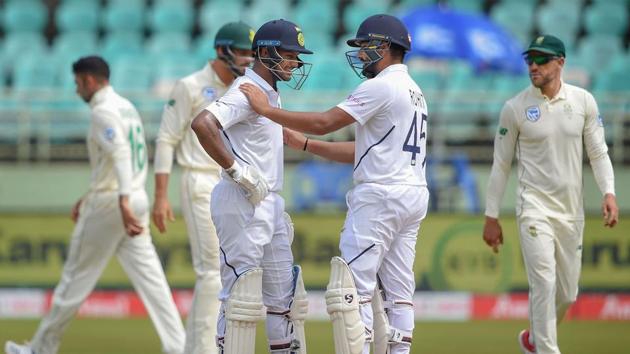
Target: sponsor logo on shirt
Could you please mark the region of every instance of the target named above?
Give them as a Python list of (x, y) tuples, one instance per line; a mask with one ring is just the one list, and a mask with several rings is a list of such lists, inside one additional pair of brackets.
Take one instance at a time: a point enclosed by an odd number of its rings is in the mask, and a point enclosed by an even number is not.
[(527, 120), (534, 122), (538, 121), (540, 118), (540, 110), (538, 106), (531, 106), (526, 109), (526, 116)]
[(364, 104), (357, 98), (351, 94), (347, 98), (348, 101), (351, 101), (359, 105), (359, 106), (363, 106)]
[(538, 236), (537, 233), (536, 226), (532, 225), (528, 227), (528, 231), (530, 235), (530, 236), (534, 237)]
[(600, 127), (604, 127), (603, 118), (600, 113), (599, 115), (598, 113), (597, 122)]
[(114, 140), (115, 136), (115, 130), (111, 127), (107, 127), (104, 132), (104, 136), (106, 140), (111, 142)]
[(167, 105), (172, 107), (173, 106), (175, 105), (176, 101), (175, 99), (170, 99), (167, 103)]
[(202, 96), (207, 100), (211, 101), (215, 99), (216, 97), (216, 89), (208, 86), (209, 87), (204, 87), (202, 90)]

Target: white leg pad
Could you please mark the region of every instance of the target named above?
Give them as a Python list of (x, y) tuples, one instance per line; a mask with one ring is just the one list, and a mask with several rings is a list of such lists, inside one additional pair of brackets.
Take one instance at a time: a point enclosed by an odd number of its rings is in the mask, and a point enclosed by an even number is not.
[(388, 352), (390, 332), (389, 331), (389, 321), (384, 306), (382, 290), (377, 286), (373, 295), (371, 304), (373, 312), (373, 336), (374, 354), (387, 354)]
[(292, 352), (299, 354), (306, 354), (306, 342), (304, 326), (305, 321), (308, 311), (308, 302), (307, 295), (304, 286), (301, 267), (295, 264), (293, 268), (294, 282), (293, 300), (290, 307), (290, 320), (292, 321), (294, 333), (294, 340), (298, 342), (294, 344), (299, 347)]
[(224, 354), (253, 354), (255, 350), (256, 325), (258, 321), (264, 320), (265, 316), (262, 298), (262, 278), (263, 270), (260, 268), (253, 268), (240, 275), (233, 286), (230, 295), (228, 299), (225, 313), (226, 321), (226, 329), (222, 352)]
[(362, 353), (366, 341), (365, 326), (361, 319), (359, 309), (359, 298), (352, 274), (348, 265), (341, 257), (334, 257), (331, 261), (331, 273), (325, 296), (327, 307), (327, 311), (330, 315), (333, 326), (333, 332), (336, 354), (358, 354)]

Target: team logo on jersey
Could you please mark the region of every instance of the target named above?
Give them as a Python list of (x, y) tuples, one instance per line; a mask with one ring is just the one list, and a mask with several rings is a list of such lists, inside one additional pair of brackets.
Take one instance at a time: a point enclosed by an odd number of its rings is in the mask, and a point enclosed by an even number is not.
[(176, 101), (175, 99), (170, 99), (167, 103), (167, 105), (172, 107), (173, 106), (175, 105)]
[(104, 136), (106, 140), (111, 142), (114, 140), (115, 136), (115, 130), (111, 127), (107, 127), (104, 132)]
[(600, 127), (604, 127), (603, 118), (600, 113), (599, 115), (598, 113), (597, 122)]
[(499, 129), (499, 133), (501, 136), (505, 136), (507, 134), (508, 130), (507, 128), (501, 127)]
[(530, 235), (530, 236), (534, 237), (538, 236), (536, 227), (533, 225), (532, 225), (528, 227), (528, 231)]
[(204, 87), (202, 90), (202, 96), (207, 100), (211, 101), (215, 99), (216, 97), (216, 89), (208, 86), (209, 87)]
[(526, 118), (530, 121), (535, 122), (539, 120), (540, 118), (540, 110), (538, 106), (531, 106), (526, 109)]

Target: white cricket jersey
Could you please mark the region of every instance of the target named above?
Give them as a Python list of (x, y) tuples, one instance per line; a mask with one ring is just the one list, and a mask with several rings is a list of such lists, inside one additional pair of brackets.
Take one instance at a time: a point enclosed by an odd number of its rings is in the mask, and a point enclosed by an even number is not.
[(247, 164), (256, 168), (268, 183), (270, 191), (277, 192), (282, 191), (283, 179), (283, 147), (282, 126), (265, 117), (258, 115), (251, 107), (246, 97), (239, 89), (240, 84), (249, 83), (256, 85), (266, 93), (270, 104), (275, 107), (281, 107), (280, 96), (268, 83), (252, 70), (246, 69), (245, 75), (236, 79), (224, 96), (209, 105), (206, 109), (215, 116), (222, 126), (222, 136), (226, 147), (232, 154), (235, 160), (242, 164)]
[(397, 64), (387, 67), (374, 78), (363, 81), (338, 107), (352, 116), (359, 124), (355, 125), (355, 144), (354, 179), (355, 183), (405, 184), (426, 186), (425, 170), (426, 158), (427, 119), (428, 111), (422, 91), (408, 74), (407, 66), (403, 64)]
[[(518, 160), (518, 184), (516, 209), (518, 216), (545, 216), (568, 219), (583, 219), (583, 195), (582, 164), (584, 147), (596, 175), (605, 175), (598, 182), (602, 193), (614, 193), (614, 178), (605, 140), (603, 122), (594, 98), (588, 91), (562, 82), (559, 93), (552, 99), (543, 96), (540, 90), (531, 85), (514, 97), (506, 102), (502, 110), (494, 144), (494, 160), (489, 183), (486, 205), (486, 216), (498, 217), (499, 207), (514, 155)], [(601, 161), (604, 168), (596, 167), (595, 161)]]
[(89, 103), (92, 114), (92, 119), (87, 138), (87, 144), (90, 164), (92, 170), (90, 186), (90, 191), (119, 191), (119, 183), (116, 175), (115, 162), (120, 161), (130, 164), (132, 173), (131, 188), (135, 190), (144, 189), (148, 165), (144, 131), (141, 119), (136, 109), (131, 102), (116, 93), (111, 86), (105, 86), (94, 94)]
[[(157, 139), (157, 145), (166, 144), (175, 149), (177, 161), (182, 167), (219, 173), (220, 167), (203, 149), (190, 125), (195, 116), (211, 103), (220, 97), (226, 92), (227, 88), (210, 65), (206, 64), (204, 68), (178, 81), (175, 86), (164, 108), (161, 124)], [(172, 166), (172, 149), (167, 155), (155, 154), (155, 173), (170, 173)]]

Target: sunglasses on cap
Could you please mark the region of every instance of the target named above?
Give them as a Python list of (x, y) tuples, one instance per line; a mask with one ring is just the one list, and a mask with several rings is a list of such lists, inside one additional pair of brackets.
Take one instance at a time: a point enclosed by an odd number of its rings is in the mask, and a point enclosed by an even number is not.
[(528, 65), (532, 65), (534, 63), (538, 65), (543, 65), (555, 59), (559, 58), (558, 56), (548, 55), (527, 55), (523, 57), (525, 61)]

